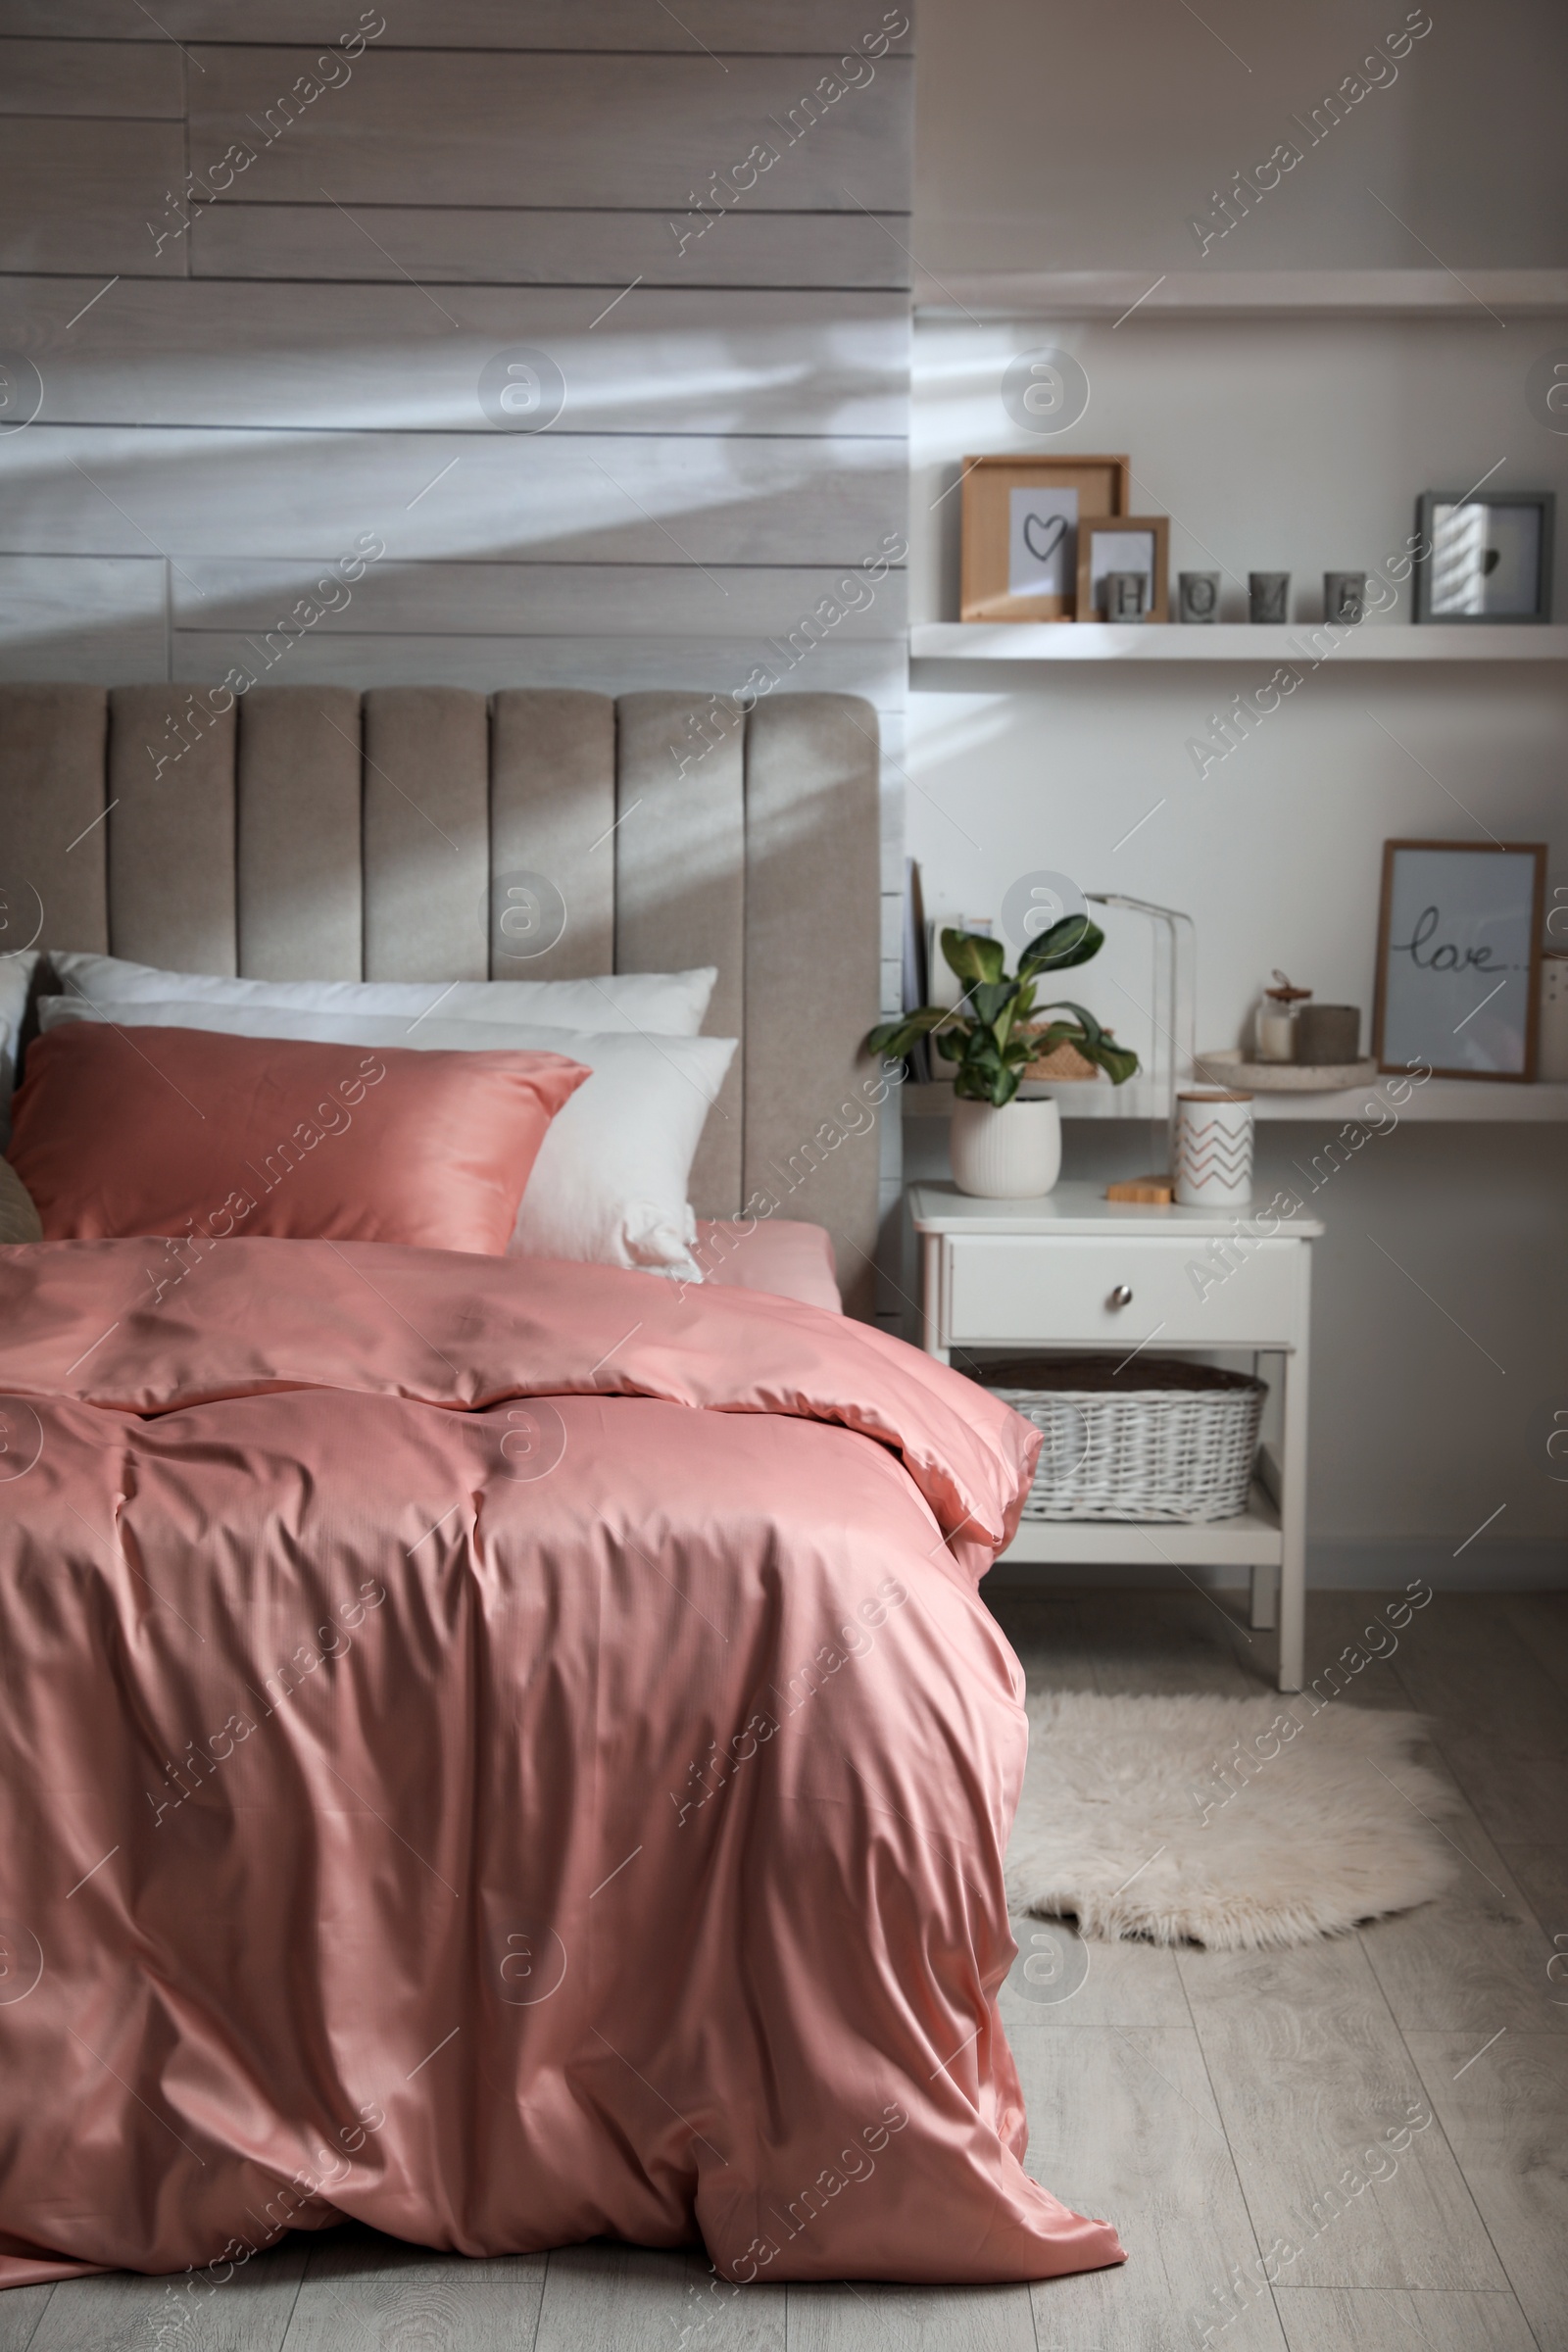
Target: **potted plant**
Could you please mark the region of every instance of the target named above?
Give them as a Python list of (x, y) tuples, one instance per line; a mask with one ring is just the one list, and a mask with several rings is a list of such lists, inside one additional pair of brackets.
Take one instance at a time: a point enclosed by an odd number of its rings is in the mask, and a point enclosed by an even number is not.
[[(978, 934), (944, 928), (940, 939), (944, 957), (966, 991), (956, 1007), (927, 1005), (871, 1029), (864, 1042), (870, 1052), (904, 1056), (920, 1037), (932, 1037), (943, 1057), (956, 1062), (952, 1137), (953, 1175), (960, 1190), (980, 1198), (1029, 1198), (1051, 1191), (1060, 1170), (1060, 1121), (1054, 1100), (1016, 1101), (1022, 1069), (1065, 1041), (1119, 1086), (1139, 1069), (1137, 1054), (1119, 1045), (1084, 1006), (1060, 1000), (1037, 1006), (1038, 976), (1090, 961), (1103, 944), (1103, 933), (1085, 913), (1064, 917), (1028, 943), (1009, 977), (1002, 943)], [(1038, 1010), (1065, 1017), (1035, 1021)]]

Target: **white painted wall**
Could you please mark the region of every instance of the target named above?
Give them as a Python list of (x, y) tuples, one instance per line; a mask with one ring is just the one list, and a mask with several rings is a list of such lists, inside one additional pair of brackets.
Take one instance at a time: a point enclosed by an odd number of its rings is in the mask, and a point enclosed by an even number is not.
[[(1568, 228), (1568, 156), (1560, 136), (1568, 16), (1553, 0), (1205, 0), (1200, 10), (1164, 0), (1047, 7), (1034, 0), (920, 0), (916, 259), (929, 270), (1185, 269), (1401, 268), (1443, 263), (1450, 267), (1563, 266)], [(1202, 255), (1188, 222), (1236, 171), (1249, 172), (1294, 134), (1289, 125), (1355, 74), (1369, 89), (1245, 221)], [(1406, 24), (1432, 25), (1399, 55)]]
[[(1330, 662), (1203, 781), (1186, 748), (1217, 704), (1267, 675), (1263, 662), (1145, 670), (1072, 665), (1007, 679), (958, 663), (919, 665), (910, 704), (908, 836), (934, 908), (994, 912), (1013, 876), (1039, 866), (1187, 908), (1198, 922), (1200, 1045), (1234, 1044), (1272, 965), (1332, 1001), (1371, 1005), (1381, 842), (1398, 834), (1548, 840), (1554, 881), (1568, 884), (1563, 666), (1338, 667)], [(1171, 566), (1223, 569), (1229, 618), (1243, 618), (1249, 567), (1291, 568), (1298, 617), (1319, 616), (1323, 569), (1368, 567), (1413, 531), (1416, 494), (1477, 481), (1568, 492), (1568, 442), (1536, 423), (1525, 403), (1526, 370), (1543, 350), (1568, 346), (1568, 319), (1498, 322), (1480, 308), (1452, 320), (1001, 322), (930, 318), (917, 323), (910, 600), (915, 619), (957, 618), (957, 470), (967, 454), (1027, 449), (1130, 452), (1137, 511), (1171, 514)], [(1568, 1406), (1568, 1128), (1404, 1129), (1364, 1152), (1313, 1200), (1330, 1227), (1319, 1259), (1311, 1512), (1319, 1578), (1374, 1576), (1385, 1545), (1419, 1537), (1444, 1560), (1502, 1502), (1507, 1509), (1451, 1570), (1503, 1581), (1542, 1573), (1541, 1546), (1562, 1544), (1565, 1490), (1547, 1477), (1543, 1435), (1553, 1402)], [(1197, 241), (1181, 246), (1188, 188), (1259, 152), (1260, 126), (1351, 70), (1365, 12), (1205, 9), (1203, 17), (1252, 64), (1248, 76), (1186, 12), (1143, 5), (1072, 16), (990, 0), (925, 0), (918, 74), (915, 253), (924, 271), (1195, 266)], [(1561, 265), (1568, 228), (1559, 147), (1536, 121), (1536, 88), (1564, 30), (1560, 12), (1518, 5), (1456, 22), (1440, 11), (1392, 90), (1371, 98), (1336, 132), (1339, 175), (1301, 172), (1273, 219), (1244, 221), (1225, 267), (1428, 267), (1349, 186), (1375, 185), (1454, 266)], [(999, 377), (1012, 353), (1052, 343), (1074, 353), (1093, 386), (1087, 416), (1057, 441), (1031, 440), (1003, 411)], [(1130, 927), (1080, 980), (1083, 998), (1132, 1043), (1146, 1043), (1148, 946)], [(1148, 1162), (1148, 1132), (1070, 1129), (1068, 1173), (1111, 1175)], [(1266, 1130), (1259, 1177), (1272, 1186), (1323, 1145), (1324, 1128)], [(910, 1174), (941, 1165), (940, 1130), (909, 1134)], [(1464, 88), (1477, 100), (1470, 136), (1450, 136)], [(1493, 85), (1510, 57), (1513, 129)]]
[[(863, 694), (898, 758), (906, 681), (905, 572), (885, 557), (903, 538), (906, 489), (911, 57), (905, 10), (843, 0), (416, 0), (342, 14), (324, 0), (176, 0), (170, 24), (135, 0), (0, 0), (0, 677), (209, 686), (280, 670), (269, 681), (682, 689), (728, 698), (772, 676), (781, 688)], [(383, 553), (328, 613), (311, 595), (323, 567), (368, 533)], [(897, 775), (888, 777), (882, 936), (897, 946), (902, 879)], [(883, 1204), (897, 1220), (897, 1133), (884, 1137)], [(881, 586), (833, 588), (881, 555)], [(536, 374), (544, 390), (537, 413), (515, 402)]]

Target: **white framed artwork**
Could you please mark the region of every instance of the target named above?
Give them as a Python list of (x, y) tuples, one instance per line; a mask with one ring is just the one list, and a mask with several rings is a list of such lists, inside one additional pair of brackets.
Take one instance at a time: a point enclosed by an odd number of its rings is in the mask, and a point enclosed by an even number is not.
[(1451, 841), (1409, 840), (1385, 842), (1373, 1043), (1380, 1069), (1402, 1071), (1423, 1062), (1437, 1076), (1527, 1082), (1535, 1076), (1546, 850), (1544, 844), (1478, 845)]

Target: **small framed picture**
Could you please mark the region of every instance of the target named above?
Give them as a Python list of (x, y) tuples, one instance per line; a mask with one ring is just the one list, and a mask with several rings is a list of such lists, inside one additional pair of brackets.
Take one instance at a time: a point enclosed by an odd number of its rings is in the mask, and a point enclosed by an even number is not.
[(1395, 840), (1384, 845), (1373, 1048), (1380, 1069), (1402, 1071), (1421, 1061), (1439, 1076), (1531, 1082), (1536, 1068), (1546, 848), (1542, 844), (1476, 845), (1451, 841)]
[(1077, 616), (1083, 620), (1151, 621), (1164, 624), (1168, 619), (1168, 517), (1122, 515), (1107, 520), (1092, 519), (1080, 529), (1077, 591)]
[(1555, 500), (1551, 492), (1427, 493), (1418, 500), (1418, 531), (1430, 545), (1430, 555), (1416, 569), (1415, 619), (1419, 622), (1546, 623), (1550, 620)]
[(1089, 518), (1123, 514), (1129, 495), (1129, 460), (1125, 457), (1044, 458), (992, 456), (964, 460), (960, 614), (962, 621), (1069, 621), (1076, 617), (1080, 523)]

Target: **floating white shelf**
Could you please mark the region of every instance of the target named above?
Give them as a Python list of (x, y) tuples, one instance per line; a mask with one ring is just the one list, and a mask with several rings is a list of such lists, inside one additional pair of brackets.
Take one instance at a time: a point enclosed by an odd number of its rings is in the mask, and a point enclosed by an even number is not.
[(1470, 317), (1483, 321), (1488, 312), (1515, 317), (1549, 317), (1568, 313), (1568, 270), (1538, 269), (1468, 270), (1462, 280), (1446, 270), (1403, 269), (1371, 270), (1244, 270), (1220, 267), (1168, 271), (1129, 270), (949, 272), (943, 280), (917, 270), (914, 288), (915, 308), (927, 316), (1122, 319), (1135, 311), (1139, 318), (1372, 317), (1406, 318)]
[[(1255, 1094), (1255, 1112), (1261, 1122), (1287, 1121), (1334, 1126), (1360, 1117), (1376, 1096), (1401, 1123), (1536, 1123), (1568, 1121), (1568, 1084), (1529, 1084), (1433, 1079), (1412, 1089), (1407, 1102), (1394, 1106), (1386, 1091), (1392, 1080), (1382, 1076), (1357, 1089), (1318, 1095)], [(1163, 1091), (1136, 1078), (1117, 1089), (1104, 1080), (1049, 1085), (1026, 1084), (1021, 1092), (1030, 1098), (1054, 1097), (1064, 1118), (1130, 1120), (1165, 1117)], [(935, 1082), (906, 1087), (903, 1102), (905, 1118), (947, 1117), (954, 1102), (951, 1084)]]
[(1285, 625), (1218, 624), (998, 623), (925, 622), (910, 628), (911, 660), (1042, 664), (1059, 662), (1251, 662), (1272, 666), (1282, 663), (1445, 662), (1568, 661), (1568, 626), (1521, 624), (1364, 624), (1327, 651), (1311, 642), (1322, 623)]

